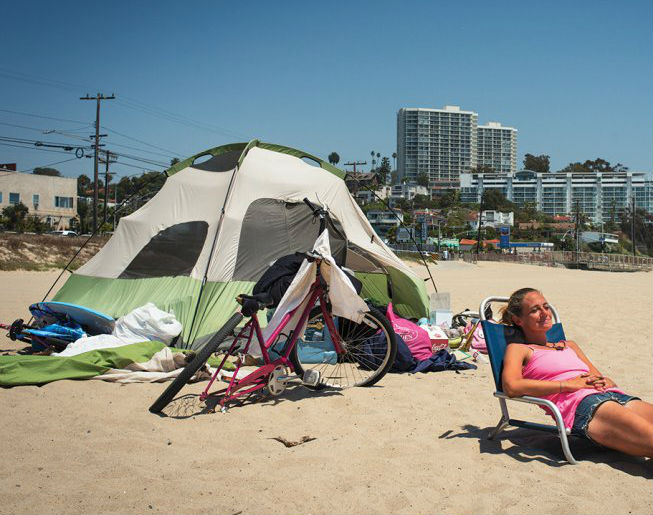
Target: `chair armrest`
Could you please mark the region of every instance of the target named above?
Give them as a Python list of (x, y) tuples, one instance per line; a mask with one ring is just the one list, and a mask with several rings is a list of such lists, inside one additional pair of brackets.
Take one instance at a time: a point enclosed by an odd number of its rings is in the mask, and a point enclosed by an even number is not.
[(510, 397), (504, 393), (499, 391), (494, 392), (494, 397), (510, 400), (543, 406), (547, 407), (552, 412), (558, 427), (563, 427), (567, 435), (571, 434), (571, 429), (564, 426), (564, 424), (561, 413), (555, 404), (549, 400), (537, 397), (528, 396)]

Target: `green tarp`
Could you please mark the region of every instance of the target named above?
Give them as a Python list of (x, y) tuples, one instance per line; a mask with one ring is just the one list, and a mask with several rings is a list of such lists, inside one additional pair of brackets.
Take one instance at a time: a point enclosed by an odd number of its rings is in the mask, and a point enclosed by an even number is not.
[(106, 372), (111, 369), (123, 368), (132, 363), (142, 363), (151, 359), (153, 355), (165, 347), (164, 343), (153, 341), (147, 341), (114, 348), (95, 350), (69, 357), (30, 355), (20, 355), (0, 356), (0, 386), (39, 385), (62, 379), (88, 379)]

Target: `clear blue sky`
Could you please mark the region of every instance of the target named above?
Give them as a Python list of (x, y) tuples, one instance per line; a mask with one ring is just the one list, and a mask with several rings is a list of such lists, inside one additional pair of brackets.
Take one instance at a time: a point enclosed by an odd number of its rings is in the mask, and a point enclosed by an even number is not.
[[(117, 99), (103, 102), (101, 125), (111, 129), (105, 143), (113, 150), (166, 163), (173, 156), (185, 157), (216, 145), (255, 138), (300, 148), (324, 158), (332, 151), (339, 152), (342, 162), (368, 159), (371, 149), (389, 156), (396, 148), (396, 113), (400, 107), (440, 108), (448, 103), (479, 113), (479, 124), (495, 120), (518, 129), (518, 158), (520, 165), (525, 153), (549, 154), (554, 171), (571, 162), (600, 157), (638, 171), (651, 171), (653, 159), (653, 5), (650, 0), (608, 1), (481, 1), (181, 2), (177, 1), (119, 2), (6, 2), (2, 9), (2, 58), (0, 62), (0, 136), (79, 144), (83, 141), (59, 134), (44, 135), (34, 128), (88, 136), (95, 116), (95, 103), (78, 99), (88, 93), (116, 94)], [(0, 163), (16, 162), (22, 171), (75, 156), (0, 145)], [(83, 159), (55, 165), (67, 175), (90, 174), (93, 160)], [(121, 159), (112, 169), (122, 175), (137, 174), (145, 163)], [(17, 112), (60, 119), (38, 118)]]

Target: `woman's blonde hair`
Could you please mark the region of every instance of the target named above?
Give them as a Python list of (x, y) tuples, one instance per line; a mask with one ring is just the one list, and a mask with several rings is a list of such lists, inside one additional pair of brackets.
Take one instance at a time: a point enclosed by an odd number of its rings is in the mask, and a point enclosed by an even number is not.
[(506, 306), (501, 310), (501, 323), (513, 326), (515, 325), (513, 317), (521, 317), (522, 313), (522, 303), (525, 296), (530, 293), (535, 292), (540, 293), (539, 290), (532, 288), (522, 288), (512, 293)]

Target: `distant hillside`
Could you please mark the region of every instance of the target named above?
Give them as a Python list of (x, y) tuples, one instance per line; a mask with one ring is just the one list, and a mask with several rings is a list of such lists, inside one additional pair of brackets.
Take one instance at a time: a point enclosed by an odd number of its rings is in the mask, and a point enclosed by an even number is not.
[[(86, 240), (86, 237), (75, 237), (46, 235), (7, 233), (0, 233), (0, 270), (10, 271), (15, 270), (43, 270), (63, 268)], [(71, 265), (70, 269), (75, 270), (97, 253), (108, 240), (109, 236), (96, 236), (86, 245), (79, 255)]]

